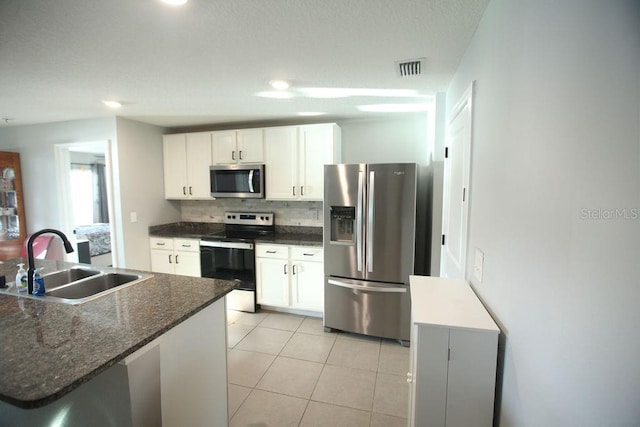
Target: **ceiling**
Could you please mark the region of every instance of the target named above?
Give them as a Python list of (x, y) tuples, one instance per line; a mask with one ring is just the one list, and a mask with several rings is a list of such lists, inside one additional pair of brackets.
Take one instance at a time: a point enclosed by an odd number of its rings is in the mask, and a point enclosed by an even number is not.
[[(436, 92), (445, 90), (474, 33), (489, 0), (191, 0), (182, 7), (168, 6), (158, 0), (0, 0), (0, 127), (100, 117), (118, 116), (166, 127), (176, 127), (290, 119), (300, 112), (325, 112), (332, 120), (368, 117), (382, 114), (360, 111), (357, 106), (377, 104), (430, 104)], [(353, 93), (348, 97), (316, 98), (303, 95), (306, 88), (391, 89), (414, 90), (413, 94)], [(273, 91), (268, 82), (276, 78), (291, 81), (290, 100), (257, 97), (258, 92)], [(395, 62), (425, 57), (421, 76), (400, 77)], [(119, 110), (111, 110), (100, 102), (106, 99), (119, 101), (124, 105)]]

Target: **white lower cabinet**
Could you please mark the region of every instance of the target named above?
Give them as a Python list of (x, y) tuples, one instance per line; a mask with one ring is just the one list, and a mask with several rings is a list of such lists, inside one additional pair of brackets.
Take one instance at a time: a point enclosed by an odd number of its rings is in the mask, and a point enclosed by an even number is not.
[(323, 247), (311, 247), (288, 245), (256, 244), (256, 275), (258, 303), (274, 307), (319, 312), (323, 312), (324, 278)]
[(435, 277), (411, 276), (412, 332), (410, 367), (407, 380), (410, 384), (409, 414), (410, 426), (442, 427), (493, 426), (493, 415), (499, 329), (467, 282), (461, 279), (451, 279)]
[(201, 272), (200, 265), (200, 257), (199, 240), (195, 239), (167, 238), (159, 237), (150, 237), (151, 257), (151, 267), (152, 271), (161, 273), (182, 275), (196, 277), (200, 277)]

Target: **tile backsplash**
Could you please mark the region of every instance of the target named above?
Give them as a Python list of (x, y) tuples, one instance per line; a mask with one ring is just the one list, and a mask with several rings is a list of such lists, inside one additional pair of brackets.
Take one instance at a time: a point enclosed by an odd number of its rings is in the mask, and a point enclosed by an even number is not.
[(275, 213), (275, 224), (281, 226), (300, 226), (323, 227), (323, 203), (307, 201), (269, 201), (261, 199), (217, 199), (210, 201), (181, 201), (181, 221), (190, 222), (223, 222), (224, 213), (228, 211), (271, 212)]

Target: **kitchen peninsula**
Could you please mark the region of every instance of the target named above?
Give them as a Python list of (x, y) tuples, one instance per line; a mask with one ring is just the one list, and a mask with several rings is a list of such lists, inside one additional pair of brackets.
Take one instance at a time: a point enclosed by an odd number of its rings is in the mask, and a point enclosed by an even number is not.
[[(156, 425), (161, 419), (162, 425), (227, 425), (226, 354), (225, 295), (233, 289), (233, 282), (219, 280), (153, 273), (153, 277), (79, 305), (71, 305), (0, 293), (0, 425), (49, 425), (53, 420), (62, 425)], [(36, 260), (36, 267), (45, 267), (45, 273), (68, 268), (76, 264), (47, 260)], [(0, 263), (0, 272), (10, 282), (21, 259)], [(114, 269), (131, 274), (132, 270)]]

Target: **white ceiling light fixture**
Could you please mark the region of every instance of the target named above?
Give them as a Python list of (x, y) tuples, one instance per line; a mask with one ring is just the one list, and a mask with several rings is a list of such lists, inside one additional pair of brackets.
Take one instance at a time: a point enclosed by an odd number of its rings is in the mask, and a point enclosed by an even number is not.
[(279, 99), (290, 99), (296, 96), (292, 93), (287, 91), (263, 91), (255, 94), (257, 96), (266, 98)]
[(433, 107), (432, 108), (433, 103), (416, 103), (414, 104), (382, 104), (362, 105), (357, 107), (360, 111), (371, 112), (391, 113), (396, 112), (416, 112), (431, 111)]
[(121, 108), (122, 104), (120, 102), (111, 100), (102, 100), (103, 104), (112, 109), (117, 109)]
[(325, 115), (328, 113), (322, 112), (298, 112), (297, 115), (307, 117), (320, 116)]
[(289, 82), (288, 82), (284, 80), (271, 80), (269, 83), (271, 87), (277, 90), (285, 90), (289, 88), (290, 86)]
[(303, 96), (313, 98), (341, 98), (361, 96), (366, 97), (425, 97), (424, 95), (420, 95), (416, 90), (410, 89), (383, 89), (361, 88), (319, 88), (300, 88), (299, 91)]
[(188, 0), (161, 0), (162, 2), (171, 6), (181, 6), (187, 3)]

